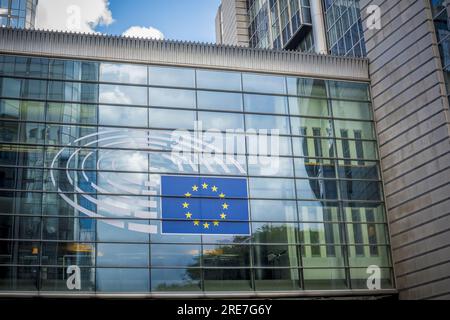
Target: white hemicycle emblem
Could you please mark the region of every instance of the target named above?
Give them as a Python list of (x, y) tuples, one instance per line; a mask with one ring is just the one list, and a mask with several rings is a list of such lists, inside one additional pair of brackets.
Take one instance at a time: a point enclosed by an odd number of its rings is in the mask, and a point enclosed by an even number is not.
[[(118, 228), (149, 234), (158, 233), (157, 225), (149, 224), (148, 219), (159, 219), (159, 199), (161, 179), (160, 174), (151, 174), (169, 168), (171, 172), (198, 174), (198, 167), (202, 166), (202, 172), (209, 174), (229, 174), (246, 175), (245, 156), (243, 162), (234, 157), (225, 157), (212, 156), (226, 153), (215, 144), (207, 143), (207, 139), (197, 139), (195, 134), (183, 139), (174, 131), (143, 130), (137, 129), (118, 129), (102, 131), (86, 135), (71, 142), (57, 152), (51, 163), (50, 178), (54, 187), (65, 202), (82, 214)], [(199, 160), (199, 155), (208, 154), (206, 161)]]

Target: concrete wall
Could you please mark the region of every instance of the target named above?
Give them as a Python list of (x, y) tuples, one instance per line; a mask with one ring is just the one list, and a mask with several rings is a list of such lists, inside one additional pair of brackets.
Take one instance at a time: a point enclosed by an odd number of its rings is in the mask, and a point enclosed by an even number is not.
[[(247, 4), (245, 0), (222, 0), (220, 8), (221, 13), (221, 34), (222, 36), (219, 43), (217, 36), (218, 32), (218, 27), (217, 20), (220, 18), (216, 17), (216, 43), (220, 44), (244, 46), (249, 47), (249, 36), (248, 31), (249, 19), (247, 11)], [(220, 15), (219, 11), (217, 15)]]
[[(448, 299), (450, 295), (450, 168), (449, 107), (440, 58), (430, 9), (429, 0), (361, 0), (361, 11), (369, 61), (369, 72), (371, 76), (373, 104), (380, 149), (380, 156), (384, 178), (386, 202), (390, 227), (394, 265), (400, 297), (404, 299)], [(370, 30), (367, 26), (367, 5), (378, 5), (381, 10), (381, 30)]]

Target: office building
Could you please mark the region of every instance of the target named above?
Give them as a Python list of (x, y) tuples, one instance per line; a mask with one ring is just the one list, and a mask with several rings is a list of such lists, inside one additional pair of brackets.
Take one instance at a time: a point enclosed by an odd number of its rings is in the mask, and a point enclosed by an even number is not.
[(35, 26), (36, 8), (39, 0), (0, 0), (0, 27), (32, 28)]
[[(335, 55), (352, 56), (361, 57), (365, 55), (365, 51), (359, 7), (359, 0), (260, 0), (238, 1), (242, 9), (246, 6), (246, 17), (241, 11), (239, 16), (241, 23), (238, 28), (233, 22), (237, 19), (232, 10), (223, 8), (228, 7), (234, 8), (235, 0), (222, 0), (218, 13), (221, 23), (215, 27), (217, 32), (216, 43), (234, 45), (233, 39), (223, 37), (218, 26), (227, 25), (227, 34), (239, 33), (242, 37), (249, 38), (248, 46), (255, 48), (295, 50), (305, 52), (328, 53)], [(244, 28), (243, 22), (247, 22), (247, 29)]]
[[(376, 135), (371, 104), (367, 60), (342, 57), (164, 41), (3, 28), (0, 32), (0, 175), (0, 296), (46, 296), (51, 295), (120, 296), (135, 294), (139, 297), (325, 297), (378, 298), (396, 294)], [(173, 131), (183, 129), (186, 134), (206, 134), (214, 127), (217, 134), (232, 129), (241, 143), (234, 149), (223, 151), (237, 161), (208, 163), (180, 162), (174, 157)], [(252, 149), (252, 141), (268, 129), (279, 130), (275, 172), (251, 160), (262, 151)], [(192, 153), (193, 158), (201, 156), (209, 146), (204, 136)], [(211, 211), (200, 208), (220, 204)]]

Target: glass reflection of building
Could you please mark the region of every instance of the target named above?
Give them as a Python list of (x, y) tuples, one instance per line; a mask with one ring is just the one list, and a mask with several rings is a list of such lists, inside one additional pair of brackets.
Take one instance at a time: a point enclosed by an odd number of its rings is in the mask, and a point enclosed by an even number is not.
[[(66, 291), (67, 265), (78, 265), (82, 270), (82, 291), (112, 292), (285, 291), (366, 289), (367, 266), (378, 265), (381, 269), (382, 289), (393, 288), (392, 269), (377, 150), (368, 85), (364, 83), (164, 66), (64, 60), (0, 55), (0, 291)], [(133, 231), (131, 227), (160, 224), (160, 211), (155, 218), (123, 217), (120, 210), (110, 210), (107, 204), (142, 213), (145, 203), (159, 203), (161, 195), (129, 194), (126, 190), (134, 184), (144, 185), (160, 174), (214, 175), (247, 178), (249, 182), (251, 236), (149, 234)], [(247, 163), (250, 150), (243, 149), (245, 174), (233, 170), (226, 172), (219, 167), (208, 168), (202, 165), (183, 171), (164, 156), (171, 150), (162, 143), (160, 149), (143, 150), (132, 143), (120, 148), (101, 140), (83, 145), (77, 143), (78, 138), (112, 132), (135, 139), (162, 139), (174, 129), (194, 130), (194, 120), (202, 121), (205, 128), (276, 129), (280, 131), (280, 167), (276, 174), (268, 174), (260, 166)], [(88, 217), (82, 210), (95, 211), (101, 218)], [(83, 174), (95, 184), (84, 184)], [(61, 199), (58, 187), (68, 200)], [(93, 205), (97, 199), (101, 205)]]
[(36, 11), (38, 0), (0, 0), (0, 27), (32, 28), (34, 28), (35, 24)]

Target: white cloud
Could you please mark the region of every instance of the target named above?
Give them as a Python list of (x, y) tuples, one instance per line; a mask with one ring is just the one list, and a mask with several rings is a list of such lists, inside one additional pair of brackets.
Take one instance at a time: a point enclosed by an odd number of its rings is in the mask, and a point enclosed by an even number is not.
[(151, 27), (132, 26), (122, 34), (123, 36), (130, 37), (142, 38), (159, 39), (164, 39), (164, 34), (159, 30), (155, 28)]
[(113, 21), (112, 14), (109, 8), (109, 4), (108, 0), (41, 0), (38, 2), (36, 27), (39, 29), (45, 29), (67, 31), (90, 32), (94, 32), (96, 26), (101, 25), (110, 25)]

